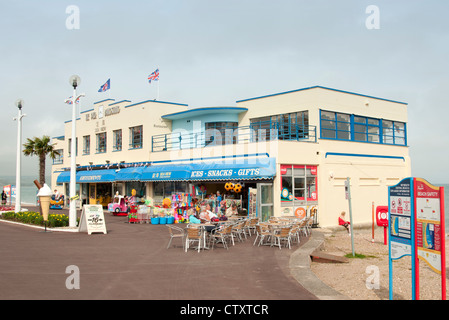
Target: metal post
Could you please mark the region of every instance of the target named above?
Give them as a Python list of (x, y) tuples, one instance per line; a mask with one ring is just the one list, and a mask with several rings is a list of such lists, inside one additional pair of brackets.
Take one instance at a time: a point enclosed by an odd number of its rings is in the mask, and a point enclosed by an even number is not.
[(71, 146), (71, 158), (70, 181), (70, 200), (69, 221), (69, 227), (76, 227), (76, 202), (75, 198), (76, 190), (76, 85), (74, 85), (72, 100), (72, 123)]
[(352, 253), (353, 257), (355, 257), (354, 246), (354, 239), (353, 228), (352, 209), (351, 199), (350, 186), (350, 179), (351, 178), (347, 177), (346, 186), (347, 184), (347, 195), (349, 206), (350, 223), (351, 241), (352, 249)]
[[(17, 213), (21, 211), (21, 164), (22, 142), (22, 119), (25, 115), (22, 112), (22, 107), (23, 101), (19, 99), (16, 103), (18, 110), (18, 116), (16, 120), (18, 121), (17, 144), (17, 148), (16, 171), (16, 191), (15, 212)], [(10, 191), (10, 201), (12, 196), (12, 185)]]

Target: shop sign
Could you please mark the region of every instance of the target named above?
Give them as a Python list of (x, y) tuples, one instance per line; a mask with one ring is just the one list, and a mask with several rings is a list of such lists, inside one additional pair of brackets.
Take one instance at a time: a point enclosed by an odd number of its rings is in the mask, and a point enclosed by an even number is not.
[(218, 178), (222, 177), (226, 178), (235, 177), (239, 178), (248, 177), (254, 177), (259, 175), (260, 174), (260, 170), (259, 168), (255, 168), (253, 169), (241, 169), (235, 170), (231, 169), (219, 170), (210, 169), (212, 170), (195, 170), (191, 172), (191, 178), (211, 178), (218, 177)]
[(120, 107), (118, 106), (113, 107), (104, 109), (103, 106), (100, 106), (98, 110), (98, 115), (95, 111), (88, 113), (86, 113), (85, 120), (87, 121), (92, 120), (96, 120), (97, 118), (102, 119), (104, 115), (104, 117), (106, 117), (120, 113)]
[(87, 232), (89, 235), (93, 233), (102, 233), (107, 234), (107, 232), (104, 217), (103, 209), (102, 205), (84, 205), (81, 215), (79, 225), (79, 232)]

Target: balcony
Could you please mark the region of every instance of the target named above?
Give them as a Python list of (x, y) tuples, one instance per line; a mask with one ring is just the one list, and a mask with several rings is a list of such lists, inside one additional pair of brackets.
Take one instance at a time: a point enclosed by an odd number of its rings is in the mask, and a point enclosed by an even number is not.
[(247, 126), (229, 128), (222, 130), (214, 129), (210, 129), (194, 132), (173, 132), (169, 134), (164, 134), (152, 136), (152, 152), (156, 152), (207, 147), (212, 146), (227, 145), (279, 140), (288, 141), (308, 142), (317, 143), (316, 126), (300, 125), (291, 124), (287, 125), (283, 123), (266, 121), (268, 122), (260, 122)]

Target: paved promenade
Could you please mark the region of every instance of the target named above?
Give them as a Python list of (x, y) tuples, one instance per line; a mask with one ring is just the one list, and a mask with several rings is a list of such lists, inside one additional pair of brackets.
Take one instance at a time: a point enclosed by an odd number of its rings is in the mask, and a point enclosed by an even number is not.
[[(58, 232), (44, 233), (40, 229), (0, 222), (0, 299), (76, 299), (170, 300), (317, 300), (317, 296), (306, 289), (299, 283), (294, 273), (301, 273), (301, 269), (291, 270), (291, 260), (292, 254), (298, 255), (298, 244), (290, 250), (263, 246), (253, 246), (254, 236), (226, 250), (220, 246), (213, 250), (184, 252), (180, 240), (174, 238), (171, 248), (167, 249), (169, 238), (167, 226), (146, 224), (127, 224), (127, 217), (117, 217), (105, 212), (105, 217), (108, 235), (71, 232)], [(80, 289), (67, 289), (66, 280), (72, 275), (65, 270), (70, 266), (75, 266), (79, 269), (80, 279)], [(307, 245), (308, 239), (303, 237), (301, 247)]]

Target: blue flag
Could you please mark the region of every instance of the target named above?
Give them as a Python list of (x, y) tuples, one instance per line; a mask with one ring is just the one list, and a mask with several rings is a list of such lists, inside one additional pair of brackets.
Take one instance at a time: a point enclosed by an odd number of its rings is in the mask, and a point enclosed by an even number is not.
[(101, 88), (97, 91), (100, 92), (104, 92), (110, 89), (110, 79), (108, 79), (106, 83), (100, 87)]

